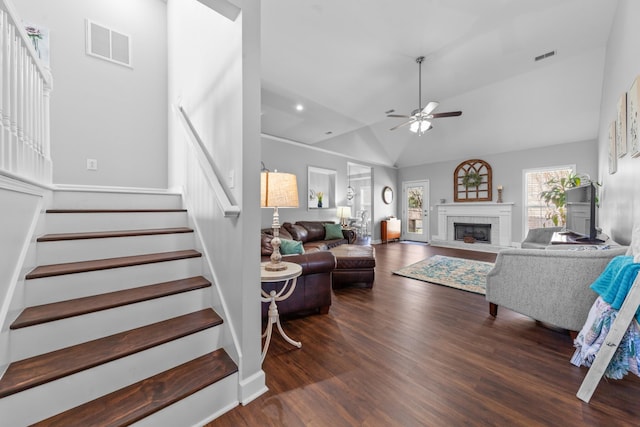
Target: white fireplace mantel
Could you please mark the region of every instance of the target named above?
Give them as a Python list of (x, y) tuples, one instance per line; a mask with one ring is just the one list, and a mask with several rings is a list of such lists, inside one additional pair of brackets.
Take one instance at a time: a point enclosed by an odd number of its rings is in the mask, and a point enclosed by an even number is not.
[(512, 246), (512, 214), (514, 203), (494, 203), (470, 202), (468, 203), (450, 203), (437, 205), (438, 213), (438, 235), (433, 236), (433, 241), (454, 242), (453, 236), (452, 223), (449, 219), (455, 218), (459, 220), (468, 220), (468, 222), (477, 223), (489, 222), (493, 223), (492, 239), (491, 246), (507, 247)]

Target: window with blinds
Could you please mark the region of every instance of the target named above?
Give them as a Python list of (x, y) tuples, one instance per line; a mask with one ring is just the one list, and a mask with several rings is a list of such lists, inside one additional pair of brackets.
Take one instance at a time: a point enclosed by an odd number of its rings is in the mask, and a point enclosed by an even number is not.
[(523, 178), (524, 186), (523, 195), (524, 199), (523, 203), (524, 209), (524, 224), (523, 237), (527, 235), (529, 229), (555, 226), (550, 218), (554, 211), (554, 205), (547, 206), (544, 201), (540, 199), (540, 193), (549, 189), (547, 183), (550, 179), (555, 178), (559, 179), (567, 176), (575, 169), (575, 165), (566, 165), (554, 167), (533, 169), (527, 169), (523, 171)]

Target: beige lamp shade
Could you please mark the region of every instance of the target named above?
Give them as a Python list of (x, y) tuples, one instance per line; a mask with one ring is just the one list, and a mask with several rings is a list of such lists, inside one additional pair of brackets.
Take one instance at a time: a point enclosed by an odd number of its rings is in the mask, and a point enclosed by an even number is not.
[(338, 206), (337, 211), (337, 217), (341, 219), (351, 218), (351, 208), (348, 206)]
[(276, 207), (297, 208), (299, 205), (298, 198), (297, 179), (295, 175), (287, 173), (273, 172), (261, 172), (261, 207)]

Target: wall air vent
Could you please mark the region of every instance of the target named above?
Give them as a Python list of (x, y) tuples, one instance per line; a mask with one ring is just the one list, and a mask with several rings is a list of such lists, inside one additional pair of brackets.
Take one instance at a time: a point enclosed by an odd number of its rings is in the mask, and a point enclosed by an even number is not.
[(536, 62), (554, 56), (556, 53), (555, 49), (554, 51), (550, 51), (548, 52), (535, 57), (534, 59)]
[(86, 19), (86, 54), (125, 66), (131, 67), (131, 43), (130, 36), (113, 30), (102, 25)]

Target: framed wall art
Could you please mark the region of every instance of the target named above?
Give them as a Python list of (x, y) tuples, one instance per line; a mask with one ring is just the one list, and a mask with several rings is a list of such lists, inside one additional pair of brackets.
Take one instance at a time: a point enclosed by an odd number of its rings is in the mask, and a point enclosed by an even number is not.
[(616, 130), (616, 147), (617, 157), (622, 157), (626, 155), (627, 151), (626, 125), (627, 113), (627, 98), (626, 93), (623, 93), (619, 99), (617, 107)]
[(640, 156), (640, 142), (638, 133), (639, 131), (638, 114), (640, 98), (640, 75), (634, 81), (627, 95), (627, 139), (629, 146), (629, 152), (632, 157), (636, 157)]
[(617, 170), (617, 164), (616, 141), (616, 121), (612, 121), (609, 127), (609, 174), (614, 174)]
[(454, 202), (467, 202), (492, 201), (492, 170), (490, 165), (485, 161), (478, 159), (472, 159), (463, 162), (457, 166), (454, 172), (453, 180), (454, 190)]

